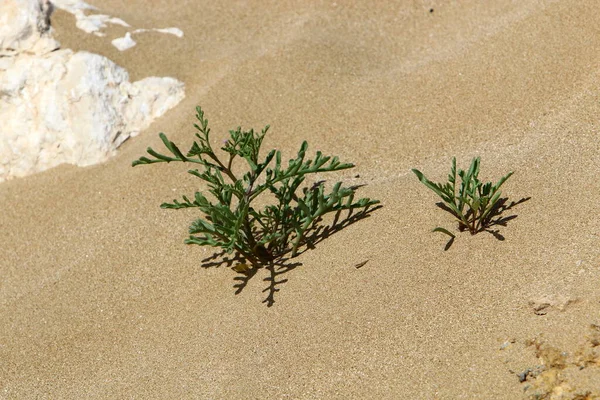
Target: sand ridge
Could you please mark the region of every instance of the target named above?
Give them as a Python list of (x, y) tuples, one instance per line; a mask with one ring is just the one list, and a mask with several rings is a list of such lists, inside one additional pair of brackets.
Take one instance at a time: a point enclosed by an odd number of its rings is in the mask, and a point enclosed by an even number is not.
[[(103, 0), (93, 5), (136, 26), (178, 26), (185, 38), (146, 34), (133, 49), (119, 53), (109, 41), (124, 34), (123, 27), (109, 27), (106, 38), (81, 35), (69, 14), (57, 11), (53, 23), (63, 47), (102, 53), (129, 70), (132, 80), (152, 75), (174, 77), (185, 82), (187, 98), (138, 137), (125, 143), (116, 157), (101, 165), (85, 168), (65, 166), (0, 185), (0, 240), (0, 398), (301, 398), (524, 399), (538, 389), (559, 400), (600, 394), (597, 365), (559, 369), (546, 386), (531, 383), (554, 348), (576, 360), (578, 351), (589, 350), (590, 325), (600, 323), (598, 198), (600, 161), (598, 140), (600, 39), (597, 34), (599, 6), (572, 1), (416, 2), (196, 2), (132, 1)], [(183, 165), (129, 167), (150, 146), (160, 149), (159, 131), (177, 143), (191, 143), (194, 108), (198, 103), (205, 109), (216, 143), (232, 128), (272, 126), (264, 144), (292, 157), (302, 141), (358, 166), (336, 177), (367, 184), (359, 194), (382, 200), (383, 208), (323, 241), (291, 262), (301, 264), (283, 274), (271, 308), (266, 306), (269, 271), (259, 270), (240, 293), (234, 286), (240, 275), (225, 266), (204, 268), (202, 262), (213, 250), (182, 244), (195, 213), (162, 210), (157, 205), (199, 188)], [(475, 156), (482, 156), (482, 177), (493, 181), (512, 169), (515, 173), (503, 188), (510, 201), (526, 200), (509, 211), (517, 216), (499, 229), (504, 241), (484, 232), (473, 237), (463, 232), (447, 252), (445, 236), (430, 232), (437, 225), (454, 228), (452, 217), (435, 207), (436, 198), (409, 170), (416, 167), (437, 181), (447, 176), (453, 155), (463, 167)]]

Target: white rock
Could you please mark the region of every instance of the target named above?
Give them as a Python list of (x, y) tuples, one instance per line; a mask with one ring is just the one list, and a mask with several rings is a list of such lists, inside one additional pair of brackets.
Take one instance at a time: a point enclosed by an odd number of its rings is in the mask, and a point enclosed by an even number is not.
[(98, 36), (105, 36), (106, 34), (100, 30), (107, 28), (107, 23), (129, 27), (131, 26), (122, 19), (102, 14), (94, 14), (86, 15), (85, 10), (97, 10), (97, 8), (88, 4), (82, 0), (53, 0), (52, 3), (57, 7), (74, 15), (76, 19), (76, 26), (80, 29), (88, 33), (92, 33)]
[(154, 29), (157, 31), (163, 33), (168, 33), (177, 36), (178, 38), (182, 38), (183, 36), (183, 31), (178, 28), (172, 27), (173, 28)]
[(76, 18), (76, 26), (80, 29), (88, 33), (93, 33), (94, 35), (104, 37), (106, 34), (101, 30), (106, 28), (108, 23), (127, 27), (131, 26), (121, 19), (102, 14), (95, 14), (85, 15), (83, 9), (77, 9), (73, 12)]
[(183, 33), (180, 29), (176, 28), (169, 28), (159, 29), (156, 28), (152, 29), (137, 29), (132, 32), (127, 32), (125, 36), (117, 38), (111, 41), (112, 45), (121, 51), (127, 50), (135, 46), (138, 43), (132, 39), (131, 35), (140, 33), (149, 32), (155, 32), (166, 33), (174, 35), (180, 38), (183, 37)]
[(133, 33), (138, 33), (149, 32), (156, 31), (154, 32), (166, 33), (174, 35), (180, 38), (184, 36), (183, 32), (178, 28), (172, 27), (170, 28), (166, 28), (138, 29), (134, 30)]
[(103, 56), (85, 52), (74, 53), (70, 50), (60, 50), (41, 57), (22, 56), (8, 69), (0, 74), (0, 181), (13, 177), (22, 176), (47, 169), (62, 163), (69, 163), (84, 166), (102, 162), (109, 158), (120, 144), (149, 126), (151, 122), (184, 98), (184, 85), (175, 79), (151, 77), (132, 83), (128, 81), (128, 72)]
[(84, 166), (102, 162), (115, 153), (116, 148), (128, 138), (134, 136), (184, 98), (184, 84), (174, 79), (152, 77), (131, 83), (127, 71), (105, 57), (87, 52), (74, 52), (68, 49), (46, 52), (53, 41), (48, 19), (51, 12), (47, 0), (0, 0), (0, 181), (41, 171), (63, 163)]
[[(74, 15), (76, 19), (76, 26), (83, 31), (102, 37), (106, 36), (106, 33), (102, 31), (110, 24), (119, 25), (126, 27), (132, 27), (122, 19), (103, 14), (92, 14), (86, 15), (87, 10), (98, 10), (97, 8), (88, 4), (82, 0), (53, 0), (52, 3), (57, 7)], [(136, 29), (127, 33), (125, 37), (115, 39), (111, 42), (119, 51), (124, 51), (136, 45), (136, 43), (131, 37), (131, 35), (146, 32), (157, 32), (175, 35), (179, 38), (183, 37), (183, 31), (175, 27), (166, 28)]]
[(88, 4), (82, 0), (52, 0), (52, 3), (57, 7), (73, 14), (78, 10), (97, 10), (97, 8), (93, 6)]
[(115, 39), (111, 42), (118, 50), (123, 51), (124, 51), (135, 46), (136, 42), (131, 38), (131, 35), (128, 31), (125, 36)]
[(130, 25), (120, 18), (113, 17), (109, 19), (109, 21), (111, 24), (120, 25), (124, 27), (130, 27)]
[(60, 46), (58, 42), (51, 37), (52, 33), (50, 25), (50, 16), (52, 12), (52, 4), (47, 0), (0, 0), (0, 57), (10, 55), (15, 55), (22, 52), (30, 52), (36, 54), (44, 54), (56, 49)]

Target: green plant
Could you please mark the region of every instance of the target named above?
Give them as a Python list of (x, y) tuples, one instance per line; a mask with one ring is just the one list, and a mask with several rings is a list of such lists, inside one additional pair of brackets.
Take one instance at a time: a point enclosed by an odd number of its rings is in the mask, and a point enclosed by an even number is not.
[[(458, 176), (462, 179), (457, 192), (457, 182), (456, 158), (453, 158), (451, 171), (446, 184), (436, 183), (429, 180), (418, 169), (411, 169), (423, 184), (435, 192), (443, 201), (445, 205), (458, 221), (460, 230), (467, 230), (472, 234), (479, 232), (485, 228), (500, 198), (501, 192), (500, 187), (514, 172), (509, 172), (494, 185), (490, 182), (484, 183), (478, 179), (480, 167), (480, 157), (472, 159), (470, 167), (467, 171), (458, 170)], [(454, 234), (443, 228), (437, 226), (433, 231), (444, 233), (454, 238)]]
[[(290, 251), (293, 257), (297, 255), (299, 247), (306, 243), (306, 234), (326, 213), (362, 208), (366, 209), (380, 201), (364, 198), (354, 201), (356, 187), (344, 187), (338, 181), (327, 194), (324, 181), (320, 181), (308, 186), (303, 184), (307, 175), (348, 169), (355, 165), (340, 162), (337, 157), (324, 156), (321, 152), (317, 152), (314, 160), (305, 160), (308, 143), (303, 142), (295, 159), (290, 159), (287, 168), (283, 166), (280, 151), (272, 150), (259, 162), (259, 153), (263, 139), (270, 126), (266, 126), (260, 134), (253, 131), (232, 130), (222, 149), (228, 157), (223, 162), (210, 145), (208, 123), (201, 108), (196, 107), (199, 124), (194, 124), (198, 141), (194, 141), (186, 155), (162, 133), (158, 134), (171, 155), (163, 155), (150, 148), (146, 150), (153, 158), (142, 157), (133, 162), (132, 166), (165, 162), (180, 162), (200, 164), (204, 171), (195, 169), (187, 171), (192, 175), (206, 182), (208, 189), (217, 202), (212, 202), (202, 193), (196, 192), (193, 199), (183, 196), (181, 201), (175, 200), (171, 203), (163, 203), (160, 207), (169, 209), (198, 208), (206, 215), (194, 221), (189, 228), (190, 237), (184, 243), (220, 247), (228, 253), (237, 252), (255, 266), (275, 259)], [(277, 201), (258, 211), (253, 206), (256, 199), (264, 193), (271, 193)], [(246, 172), (240, 177), (232, 166), (237, 157), (246, 161)]]

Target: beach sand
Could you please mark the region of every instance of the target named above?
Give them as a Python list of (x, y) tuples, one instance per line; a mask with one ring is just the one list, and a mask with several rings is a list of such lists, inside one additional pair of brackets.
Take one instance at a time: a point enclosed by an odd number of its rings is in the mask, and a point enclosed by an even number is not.
[[(139, 45), (121, 53), (109, 43), (126, 32), (126, 27), (110, 26), (104, 39), (77, 30), (74, 17), (58, 9), (52, 21), (62, 47), (97, 52), (129, 70), (132, 81), (149, 76), (172, 76), (186, 84), (186, 99), (138, 136), (127, 141), (107, 163), (85, 168), (64, 165), (30, 177), (0, 183), (0, 399), (57, 398), (356, 399), (520, 399), (538, 394), (550, 399), (600, 398), (599, 328), (600, 322), (600, 123), (600, 3), (570, 0), (381, 2), (266, 1), (244, 2), (97, 0), (91, 4), (137, 28), (180, 27), (184, 38), (151, 32), (133, 37)], [(269, 271), (261, 268), (239, 292), (240, 275), (226, 265), (206, 265), (214, 249), (182, 244), (196, 212), (159, 209), (159, 204), (203, 188), (183, 164), (130, 167), (149, 145), (160, 150), (159, 131), (186, 149), (193, 139), (194, 106), (205, 109), (215, 143), (226, 138), (228, 129), (272, 126), (263, 147), (280, 149), (286, 159), (294, 156), (303, 139), (310, 144), (309, 153), (320, 150), (357, 166), (326, 178), (361, 185), (359, 195), (380, 199), (383, 207), (287, 262), (273, 292)], [(495, 226), (504, 241), (486, 231), (473, 236), (463, 231), (446, 252), (447, 237), (430, 229), (440, 225), (457, 232), (452, 216), (436, 207), (437, 198), (409, 170), (416, 167), (437, 182), (446, 178), (453, 155), (464, 169), (476, 155), (482, 158), (482, 179), (495, 181), (510, 170), (515, 172), (502, 189), (509, 202), (520, 202), (505, 212), (506, 226)]]

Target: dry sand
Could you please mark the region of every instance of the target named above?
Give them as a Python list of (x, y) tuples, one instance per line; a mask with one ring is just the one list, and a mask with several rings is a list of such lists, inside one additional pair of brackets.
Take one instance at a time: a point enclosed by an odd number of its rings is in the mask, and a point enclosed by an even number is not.
[[(98, 0), (92, 3), (104, 12), (122, 18), (137, 28), (178, 26), (186, 33), (183, 39), (156, 33), (137, 36), (138, 46), (120, 54), (109, 41), (124, 34), (125, 28), (111, 27), (103, 39), (76, 30), (73, 16), (59, 11), (52, 20), (62, 46), (104, 54), (129, 70), (133, 80), (151, 75), (176, 77), (186, 83), (187, 99), (135, 139), (129, 140), (109, 163), (87, 168), (65, 166), (0, 185), (0, 398), (154, 398), (261, 399), (265, 398), (518, 399), (539, 394), (553, 399), (598, 398), (600, 391), (598, 332), (591, 324), (600, 324), (600, 140), (600, 3), (575, 1), (402, 1), (394, 2), (192, 1)], [(312, 146), (358, 165), (336, 177), (352, 183), (366, 183), (360, 194), (381, 199), (384, 208), (328, 238), (290, 262), (299, 266), (280, 275), (273, 306), (266, 307), (269, 272), (261, 269), (238, 295), (235, 287), (241, 275), (226, 266), (202, 267), (212, 249), (182, 244), (194, 212), (160, 210), (159, 204), (197, 189), (198, 181), (185, 173), (186, 165), (130, 167), (148, 146), (160, 147), (157, 132), (164, 131), (177, 143), (191, 143), (194, 106), (204, 107), (216, 142), (235, 126), (272, 128), (265, 144), (292, 156), (303, 139)], [(456, 230), (452, 217), (435, 206), (436, 198), (409, 170), (415, 166), (437, 181), (446, 177), (453, 154), (463, 167), (475, 156), (482, 156), (482, 177), (493, 181), (511, 169), (516, 172), (503, 188), (510, 201), (530, 198), (505, 213), (518, 216), (499, 229), (503, 242), (488, 234), (461, 233), (449, 251), (444, 251), (445, 237), (430, 230), (439, 224)]]

